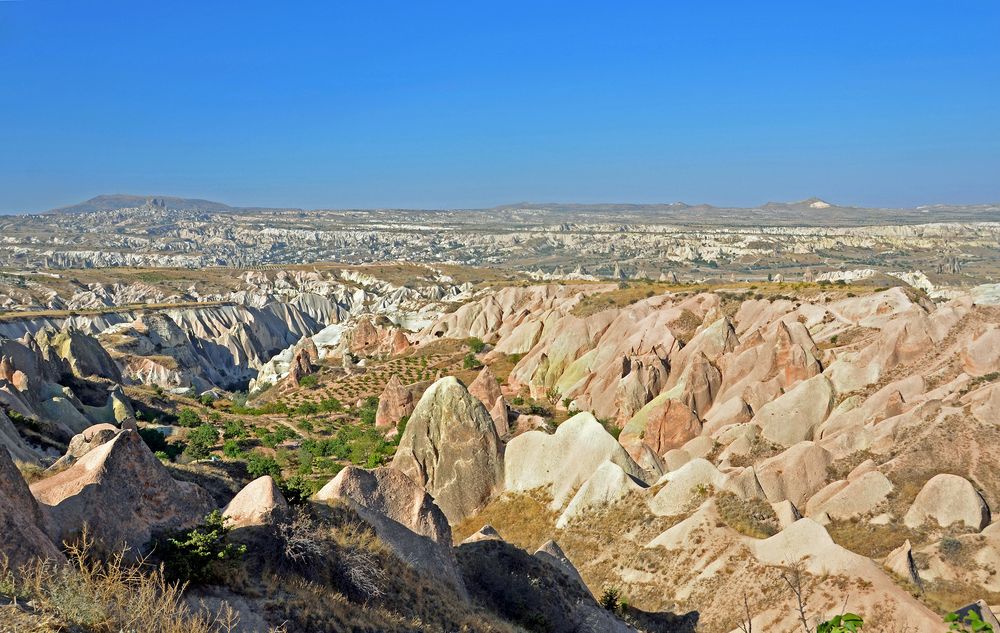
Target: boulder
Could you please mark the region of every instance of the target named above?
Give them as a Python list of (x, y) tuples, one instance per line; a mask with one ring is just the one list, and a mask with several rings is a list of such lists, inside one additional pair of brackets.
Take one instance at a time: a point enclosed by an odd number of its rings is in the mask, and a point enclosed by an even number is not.
[(223, 509), (223, 514), (229, 521), (230, 526), (236, 528), (270, 524), (280, 519), (283, 514), (288, 511), (288, 504), (271, 476), (265, 475), (254, 480), (245, 486)]
[(967, 373), (974, 376), (981, 376), (993, 372), (1000, 371), (1000, 327), (993, 325), (984, 333), (967, 344), (962, 354), (963, 369)]
[(501, 540), (484, 540), (463, 544), (455, 549), (466, 585), (474, 602), (481, 605), (510, 622), (545, 622), (545, 629), (532, 628), (553, 633), (580, 633), (584, 632), (623, 633), (636, 631), (598, 604), (589, 591), (567, 571), (566, 563), (546, 551), (536, 556)]
[(535, 551), (534, 556), (540, 560), (547, 562), (563, 572), (570, 578), (579, 583), (580, 587), (587, 590), (585, 582), (577, 569), (554, 540), (549, 540)]
[(461, 580), (456, 569), (451, 547), (452, 533), (447, 519), (430, 495), (408, 476), (396, 469), (387, 467), (368, 470), (349, 465), (322, 488), (314, 497), (320, 501), (340, 500), (356, 511), (359, 516), (373, 527), (378, 535), (403, 561), (435, 577), (444, 578), (460, 589)]
[(910, 540), (908, 538), (903, 544), (894, 550), (884, 559), (883, 564), (886, 568), (902, 579), (912, 582), (919, 587), (923, 587), (916, 562), (913, 556), (913, 552)]
[(10, 454), (12, 458), (20, 462), (35, 464), (39, 463), (39, 454), (34, 451), (23, 439), (6, 413), (0, 410), (0, 452), (6, 449)]
[(392, 464), (428, 491), (451, 522), (458, 522), (481, 508), (503, 485), (503, 467), (502, 446), (492, 419), (483, 405), (454, 377), (444, 377), (427, 389), (415, 407), (400, 441)]
[(6, 450), (0, 445), (0, 536), (0, 557), (6, 557), (10, 568), (15, 569), (36, 559), (62, 560), (63, 556), (43, 530), (42, 525), (43, 517), (23, 478)]
[(546, 488), (552, 495), (551, 509), (560, 510), (570, 500), (572, 493), (585, 483), (605, 461), (616, 463), (629, 477), (644, 480), (643, 471), (621, 446), (589, 412), (581, 412), (561, 424), (552, 435), (539, 431), (529, 431), (514, 438), (507, 444), (504, 461), (506, 491), (519, 492)]
[(982, 496), (969, 481), (960, 476), (942, 473), (934, 476), (924, 485), (904, 517), (904, 524), (911, 528), (918, 528), (929, 520), (941, 527), (947, 527), (955, 523), (960, 523), (975, 530), (980, 531), (990, 523), (990, 510)]
[(498, 437), (504, 438), (510, 431), (509, 419), (510, 417), (510, 411), (503, 396), (498, 396), (493, 406), (490, 410), (490, 415), (494, 422)]
[(89, 418), (82, 413), (66, 398), (59, 396), (44, 400), (39, 405), (40, 412), (42, 416), (51, 420), (56, 420), (63, 424), (71, 431), (75, 433), (80, 433), (94, 424)]
[(38, 501), (44, 517), (47, 532), (54, 541), (59, 542), (77, 537), (84, 525), (89, 526), (90, 533), (112, 549), (128, 546), (133, 554), (141, 554), (151, 539), (159, 533), (193, 526), (198, 523), (215, 507), (207, 492), (195, 484), (175, 481), (135, 431), (122, 431), (111, 440), (87, 453), (66, 470), (33, 484), (30, 490)]
[(798, 442), (812, 439), (814, 429), (825, 420), (833, 408), (834, 392), (832, 383), (822, 374), (799, 383), (791, 390), (761, 407), (753, 418), (753, 422), (760, 427), (765, 438), (783, 446), (790, 446)]

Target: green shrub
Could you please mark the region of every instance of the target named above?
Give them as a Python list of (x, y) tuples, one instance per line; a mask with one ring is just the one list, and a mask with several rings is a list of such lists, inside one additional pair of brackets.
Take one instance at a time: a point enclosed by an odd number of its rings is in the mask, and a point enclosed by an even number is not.
[(180, 411), (177, 416), (177, 423), (181, 426), (192, 428), (199, 426), (202, 422), (201, 418), (195, 410), (189, 408), (185, 408)]
[(944, 558), (956, 563), (960, 557), (962, 552), (962, 542), (954, 537), (943, 537), (939, 544), (939, 551)]
[(177, 532), (157, 542), (154, 550), (163, 565), (164, 573), (168, 580), (193, 585), (202, 585), (219, 579), (225, 566), (245, 553), (247, 547), (228, 542), (229, 529), (225, 524), (225, 520), (220, 511), (216, 510), (206, 516), (202, 524), (193, 528)]
[(236, 459), (244, 456), (245, 452), (239, 442), (235, 440), (228, 440), (224, 442), (222, 449), (223, 454), (227, 457)]
[(477, 369), (482, 367), (482, 363), (472, 354), (470, 353), (465, 355), (463, 359), (463, 368), (468, 369)]
[(241, 421), (237, 420), (230, 420), (225, 423), (223, 430), (223, 439), (241, 439), (247, 437), (247, 432), (245, 424)]
[(283, 496), (290, 505), (303, 505), (318, 489), (311, 482), (300, 476), (296, 475), (280, 483), (279, 486)]
[(218, 439), (218, 431), (212, 426), (208, 424), (202, 424), (188, 433), (187, 440), (187, 446), (183, 452), (192, 459), (203, 459), (207, 457)]
[(340, 400), (334, 397), (330, 397), (320, 401), (319, 405), (319, 410), (322, 412), (339, 412), (343, 410), (343, 406)]
[(256, 453), (250, 453), (247, 458), (247, 470), (249, 475), (255, 479), (269, 474), (272, 478), (278, 479), (281, 474), (281, 470), (276, 460), (270, 457)]
[(315, 402), (308, 401), (299, 405), (294, 409), (294, 413), (298, 415), (313, 415), (319, 412), (319, 407)]
[(312, 389), (318, 386), (318, 377), (312, 374), (304, 376), (299, 379), (299, 386), (308, 389)]
[(858, 615), (851, 613), (845, 613), (836, 616), (830, 620), (820, 624), (817, 629), (817, 633), (854, 633), (861, 630), (863, 626), (863, 619)]
[(485, 348), (486, 344), (480, 339), (476, 337), (471, 337), (466, 340), (466, 343), (469, 348), (474, 354), (478, 354), (482, 352)]
[(622, 594), (620, 589), (614, 586), (610, 586), (605, 588), (599, 601), (600, 605), (607, 610), (617, 614), (621, 609), (621, 604)]
[(210, 393), (205, 393), (199, 396), (198, 400), (202, 405), (206, 406), (210, 406), (214, 403), (215, 399), (214, 395)]
[(944, 621), (949, 624), (949, 631), (964, 633), (994, 633), (992, 625), (982, 620), (980, 614), (974, 611), (970, 610), (960, 617), (957, 613), (953, 612), (945, 616)]

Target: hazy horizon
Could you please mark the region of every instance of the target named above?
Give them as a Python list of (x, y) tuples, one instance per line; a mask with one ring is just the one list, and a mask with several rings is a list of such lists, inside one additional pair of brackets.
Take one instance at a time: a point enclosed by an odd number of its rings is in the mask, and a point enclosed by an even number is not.
[(153, 4), (52, 2), (0, 2), (0, 70), (10, 91), (0, 103), (0, 212), (37, 212), (81, 202), (96, 195), (124, 191), (218, 200), (237, 207), (481, 209), (523, 200), (606, 201), (644, 204), (680, 201), (738, 208), (815, 197), (847, 206), (896, 207), (1000, 202), (1000, 44), (995, 36), (1000, 6), (990, 2), (966, 7), (858, 2), (819, 6), (788, 2), (762, 4), (714, 3), (695, 6), (513, 3), (488, 7), (455, 4), (277, 5), (252, 1), (235, 7), (194, 3)]

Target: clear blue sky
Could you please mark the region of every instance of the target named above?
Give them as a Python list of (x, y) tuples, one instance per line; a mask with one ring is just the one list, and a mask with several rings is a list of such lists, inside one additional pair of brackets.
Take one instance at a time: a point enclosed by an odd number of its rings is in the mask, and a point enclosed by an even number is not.
[(193, 196), (240, 204), (316, 207), (471, 207), (518, 201), (676, 201), (745, 205), (818, 196), (837, 202), (870, 205), (1000, 201), (1000, 4), (997, 0), (782, 2), (425, 2), (125, 2), (19, 0), (0, 3), (0, 212), (33, 211), (73, 203), (103, 192)]

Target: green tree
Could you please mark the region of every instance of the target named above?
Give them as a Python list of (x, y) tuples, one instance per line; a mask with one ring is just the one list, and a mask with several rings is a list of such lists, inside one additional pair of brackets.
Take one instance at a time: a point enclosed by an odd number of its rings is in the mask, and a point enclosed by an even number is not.
[(240, 444), (237, 440), (228, 440), (224, 442), (222, 449), (224, 455), (230, 458), (234, 458), (234, 459), (243, 457), (245, 453)]

